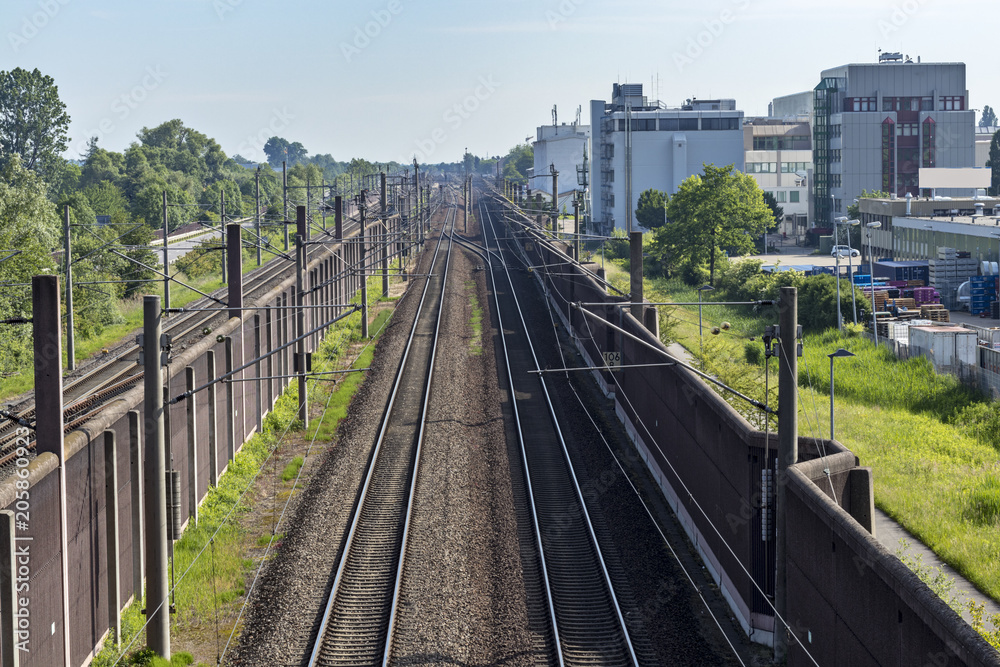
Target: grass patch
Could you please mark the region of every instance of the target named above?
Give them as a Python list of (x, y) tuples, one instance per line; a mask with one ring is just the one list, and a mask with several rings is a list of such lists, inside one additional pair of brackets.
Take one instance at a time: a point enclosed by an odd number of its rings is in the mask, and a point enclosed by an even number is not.
[(282, 482), (289, 482), (296, 478), (304, 462), (304, 458), (301, 456), (295, 456), (291, 462), (289, 462), (283, 470), (281, 476)]
[[(993, 599), (1000, 600), (1000, 487), (1000, 406), (951, 377), (938, 375), (924, 358), (899, 361), (887, 350), (859, 337), (843, 337), (835, 330), (805, 336), (803, 357), (799, 363), (799, 422), (802, 436), (829, 437), (830, 372), (828, 354), (842, 346), (858, 356), (835, 361), (835, 413), (837, 438), (874, 471), (875, 504), (931, 548), (941, 558)], [(753, 398), (764, 401), (763, 347), (760, 338), (764, 326), (778, 322), (774, 308), (755, 312), (750, 307), (703, 306), (703, 334), (699, 335), (697, 305), (670, 308), (673, 338), (687, 348), (699, 366)], [(676, 281), (646, 280), (646, 293), (652, 301), (697, 301), (697, 291)], [(725, 391), (719, 393), (759, 429), (763, 423), (760, 411)], [(613, 283), (628, 279), (617, 260), (605, 263)], [(770, 363), (771, 405), (776, 405), (777, 363)], [(711, 329), (729, 321), (730, 329), (713, 336)]]

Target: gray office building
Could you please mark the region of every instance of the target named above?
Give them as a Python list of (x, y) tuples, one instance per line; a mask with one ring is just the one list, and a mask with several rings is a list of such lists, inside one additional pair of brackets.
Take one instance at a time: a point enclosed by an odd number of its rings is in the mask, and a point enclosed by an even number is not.
[[(813, 91), (813, 142), (815, 226), (831, 225), (834, 218), (845, 214), (847, 208), (864, 190), (885, 192), (898, 197), (931, 195), (919, 187), (918, 174), (921, 167), (954, 168), (975, 166), (975, 112), (971, 110), (966, 83), (966, 68), (964, 63), (921, 63), (897, 53), (882, 53), (878, 63), (850, 64), (823, 71), (820, 82)], [(936, 195), (967, 194), (968, 190), (952, 192), (937, 190)]]

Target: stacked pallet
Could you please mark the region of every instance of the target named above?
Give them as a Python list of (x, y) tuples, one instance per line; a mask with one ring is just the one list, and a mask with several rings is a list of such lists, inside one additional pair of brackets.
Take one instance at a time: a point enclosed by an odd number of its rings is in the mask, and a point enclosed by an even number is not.
[(948, 310), (939, 304), (927, 304), (921, 306), (920, 309), (921, 317), (934, 322), (950, 322), (950, 314)]
[(926, 282), (922, 280), (906, 280), (907, 287), (924, 287)]
[(978, 267), (976, 261), (970, 257), (968, 252), (958, 252), (954, 248), (941, 247), (937, 248), (937, 258), (929, 260), (929, 282), (937, 289), (946, 305), (954, 302), (955, 296), (960, 285), (978, 272)]

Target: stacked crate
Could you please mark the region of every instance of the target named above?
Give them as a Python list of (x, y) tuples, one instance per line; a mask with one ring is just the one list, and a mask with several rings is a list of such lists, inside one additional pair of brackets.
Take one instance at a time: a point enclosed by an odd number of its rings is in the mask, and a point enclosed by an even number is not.
[(929, 260), (929, 283), (939, 291), (943, 303), (947, 306), (954, 304), (958, 287), (972, 275), (977, 273), (978, 269), (976, 261), (970, 257), (968, 252), (960, 252), (948, 247), (938, 247), (937, 252), (937, 258)]
[(975, 315), (987, 315), (991, 314), (991, 304), (997, 301), (997, 281), (995, 276), (973, 276), (969, 278), (970, 286), (970, 312)]

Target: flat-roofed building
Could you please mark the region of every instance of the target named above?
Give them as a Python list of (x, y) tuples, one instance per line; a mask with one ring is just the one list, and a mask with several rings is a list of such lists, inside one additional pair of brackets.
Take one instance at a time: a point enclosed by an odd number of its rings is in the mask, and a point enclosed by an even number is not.
[(592, 100), (590, 106), (593, 156), (591, 162), (591, 207), (593, 221), (606, 231), (615, 228), (639, 227), (633, 217), (641, 191), (653, 188), (673, 194), (684, 180), (703, 171), (703, 164), (713, 164), (720, 167), (732, 164), (741, 172), (744, 166), (743, 112), (738, 110), (734, 99), (688, 100), (678, 108), (671, 108), (642, 96), (642, 84), (613, 84), (612, 101)]

